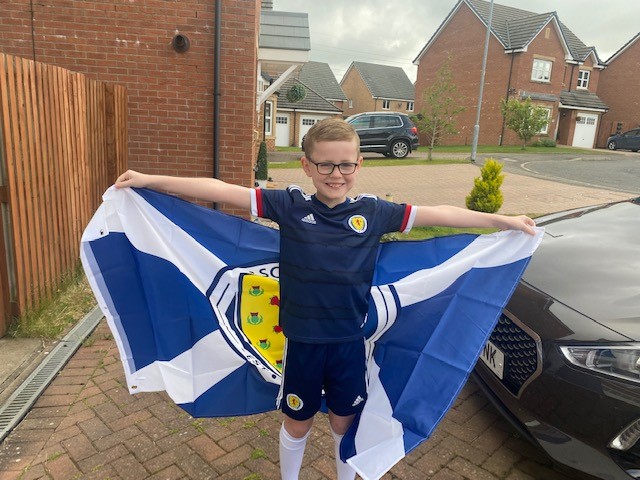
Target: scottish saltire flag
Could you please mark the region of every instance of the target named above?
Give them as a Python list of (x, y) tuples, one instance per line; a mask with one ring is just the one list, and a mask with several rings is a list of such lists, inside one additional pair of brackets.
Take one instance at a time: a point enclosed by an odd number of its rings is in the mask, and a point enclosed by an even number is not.
[[(284, 339), (278, 324), (278, 230), (191, 204), (175, 197), (143, 189), (111, 189), (103, 197), (104, 201), (82, 236), (81, 255), (86, 274), (117, 341), (130, 393), (166, 390), (170, 397), (190, 414), (198, 417), (254, 414), (275, 409), (280, 382)], [(365, 479), (377, 479), (431, 434), (463, 386), (496, 321), (542, 237), (541, 228), (535, 237), (519, 232), (502, 232), (490, 235), (460, 235), (413, 242), (392, 242), (381, 244), (366, 325), (369, 397), (360, 416), (343, 440), (340, 454)]]

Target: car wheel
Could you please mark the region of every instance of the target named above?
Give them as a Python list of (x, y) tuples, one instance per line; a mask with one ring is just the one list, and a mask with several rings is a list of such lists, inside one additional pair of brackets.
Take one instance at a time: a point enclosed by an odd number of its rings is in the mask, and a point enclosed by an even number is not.
[(391, 146), (390, 151), (391, 156), (395, 158), (404, 158), (408, 155), (409, 151), (409, 146), (407, 142), (402, 140), (393, 142)]
[(616, 150), (616, 148), (617, 146), (615, 141), (611, 141), (607, 144), (607, 148), (610, 150)]

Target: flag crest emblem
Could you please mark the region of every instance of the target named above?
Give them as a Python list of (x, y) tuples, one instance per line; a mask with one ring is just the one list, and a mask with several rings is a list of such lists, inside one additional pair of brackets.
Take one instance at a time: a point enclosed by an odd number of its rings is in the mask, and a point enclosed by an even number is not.
[[(241, 294), (239, 300), (240, 317), (242, 320), (241, 329), (255, 349), (256, 354), (260, 355), (273, 367), (281, 371), (281, 365), (277, 362), (282, 359), (284, 348), (284, 337), (278, 324), (279, 320), (279, 303), (273, 300), (279, 298), (279, 282), (272, 278), (251, 274), (246, 274), (242, 276)], [(255, 291), (260, 291), (261, 295), (255, 295)]]

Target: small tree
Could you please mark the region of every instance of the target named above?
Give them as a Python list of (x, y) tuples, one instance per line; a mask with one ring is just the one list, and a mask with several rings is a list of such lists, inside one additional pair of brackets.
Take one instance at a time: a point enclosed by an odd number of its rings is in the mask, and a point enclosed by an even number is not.
[(509, 99), (508, 101), (502, 100), (501, 107), (502, 113), (505, 118), (505, 123), (507, 127), (516, 133), (523, 142), (522, 149), (525, 149), (527, 142), (541, 131), (548, 121), (548, 110), (544, 108), (533, 105), (531, 100), (528, 96), (523, 102), (515, 98)]
[(448, 61), (437, 70), (434, 83), (423, 92), (423, 108), (414, 118), (417, 128), (428, 136), (430, 141), (428, 155), (428, 160), (432, 160), (432, 150), (444, 135), (457, 133), (454, 117), (463, 111), (464, 107), (460, 105), (461, 99), (457, 93), (457, 87), (452, 79), (452, 73)]
[(262, 141), (260, 144), (255, 170), (255, 176), (256, 180), (268, 180), (268, 158), (266, 142)]
[(472, 210), (489, 213), (494, 213), (498, 211), (503, 203), (503, 196), (500, 190), (504, 177), (501, 173), (502, 165), (493, 159), (488, 159), (481, 169), (481, 177), (474, 178), (474, 186), (470, 193), (466, 198), (466, 207)]

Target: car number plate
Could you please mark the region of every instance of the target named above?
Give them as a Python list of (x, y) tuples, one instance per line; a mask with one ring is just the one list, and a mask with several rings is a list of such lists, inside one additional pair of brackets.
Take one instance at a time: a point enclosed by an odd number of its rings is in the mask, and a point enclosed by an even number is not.
[(505, 357), (502, 351), (495, 345), (491, 341), (487, 341), (481, 353), (480, 358), (487, 367), (502, 380), (504, 373), (504, 363)]

